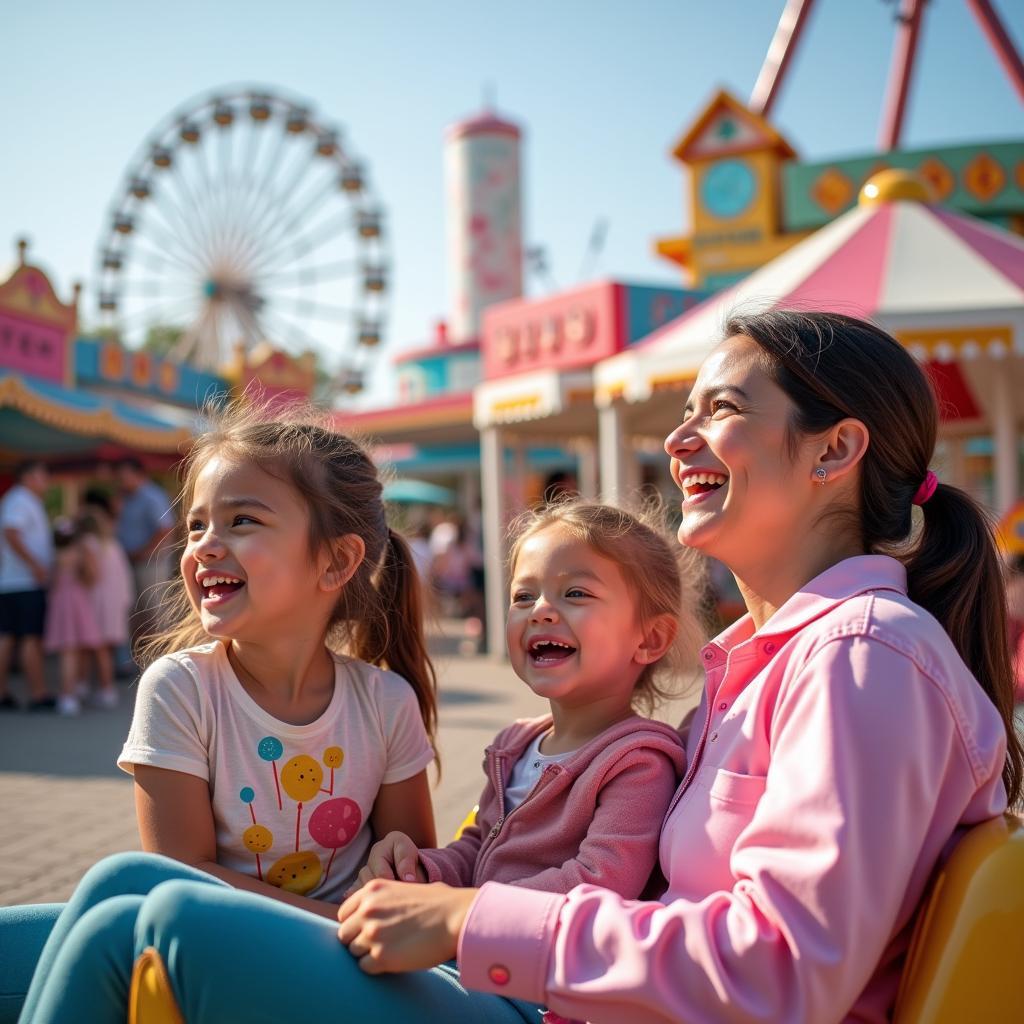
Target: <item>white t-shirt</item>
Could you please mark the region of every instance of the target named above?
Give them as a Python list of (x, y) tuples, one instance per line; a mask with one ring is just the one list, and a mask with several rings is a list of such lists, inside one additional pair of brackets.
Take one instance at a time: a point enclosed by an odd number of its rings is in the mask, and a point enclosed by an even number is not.
[(130, 774), (138, 763), (191, 774), (209, 781), (215, 825), (218, 863), (297, 893), (338, 903), (365, 859), (373, 838), (368, 820), (380, 786), (411, 778), (432, 762), (433, 754), (412, 688), (400, 675), (336, 655), (335, 693), (325, 713), (312, 724), (294, 725), (279, 721), (262, 709), (245, 690), (230, 667), (224, 644), (215, 642), (160, 658), (141, 676), (131, 729), (117, 765)]
[(3, 531), (10, 528), (16, 529), (23, 544), (36, 560), (48, 569), (53, 565), (52, 533), (43, 503), (39, 497), (23, 485), (17, 484), (8, 491), (0, 501), (0, 592), (16, 592), (39, 589), (43, 586), (36, 579), (28, 565), (9, 545)]
[(520, 805), (540, 778), (546, 765), (560, 763), (576, 752), (570, 751), (553, 755), (545, 755), (540, 752), (540, 743), (546, 734), (542, 733), (536, 737), (526, 749), (513, 767), (504, 793), (504, 813), (507, 814)]

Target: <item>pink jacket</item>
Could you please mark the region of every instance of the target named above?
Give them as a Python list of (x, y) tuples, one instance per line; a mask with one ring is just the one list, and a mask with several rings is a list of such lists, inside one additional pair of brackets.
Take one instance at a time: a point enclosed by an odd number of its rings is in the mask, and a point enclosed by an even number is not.
[(551, 716), (518, 721), (501, 732), (485, 753), (484, 769), (488, 781), (481, 795), (476, 823), (445, 849), (420, 850), (420, 858), (430, 881), (442, 881), (455, 886), (478, 886), (490, 880), (562, 894), (583, 883), (597, 884), (631, 899), (641, 894), (656, 863), (661, 824), (685, 765), (679, 734), (667, 725), (636, 716), (615, 724), (560, 763), (547, 765), (536, 785), (518, 807), (504, 815), (505, 784), (515, 764), (534, 738), (551, 728)]
[(809, 582), (756, 633), (748, 616), (703, 648), (706, 689), (688, 744), (689, 769), (665, 820), (659, 857), (670, 886), (661, 903), (628, 901), (589, 884), (562, 896), (485, 885), (472, 906), (458, 948), (462, 982), (469, 987), (546, 1003), (560, 1015), (603, 1022), (884, 1021), (891, 1013), (915, 910), (936, 862), (958, 829), (998, 815), (1007, 805), (1001, 777), (1006, 742), (1001, 720), (935, 620), (907, 598), (904, 567), (886, 556), (863, 556), (843, 561)]

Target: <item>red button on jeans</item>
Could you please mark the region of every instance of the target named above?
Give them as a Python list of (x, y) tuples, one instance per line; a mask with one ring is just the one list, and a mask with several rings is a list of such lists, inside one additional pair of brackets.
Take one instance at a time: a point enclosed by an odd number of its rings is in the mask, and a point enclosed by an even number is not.
[(491, 982), (498, 986), (504, 986), (510, 981), (510, 973), (506, 966), (495, 964), (488, 969), (488, 975)]

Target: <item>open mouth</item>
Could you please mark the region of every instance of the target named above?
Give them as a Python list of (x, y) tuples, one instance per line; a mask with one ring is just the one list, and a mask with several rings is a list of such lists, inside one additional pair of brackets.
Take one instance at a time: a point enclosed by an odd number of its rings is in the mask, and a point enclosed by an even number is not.
[(555, 665), (565, 661), (576, 653), (576, 648), (568, 644), (552, 640), (539, 640), (530, 643), (528, 647), (528, 654), (532, 663), (537, 666)]
[(699, 472), (685, 475), (681, 481), (683, 493), (688, 499), (711, 493), (718, 490), (727, 483), (728, 479), (726, 474), (714, 472)]
[(235, 577), (224, 575), (216, 576), (210, 575), (199, 580), (203, 602), (222, 600), (236, 593), (245, 585), (243, 581)]

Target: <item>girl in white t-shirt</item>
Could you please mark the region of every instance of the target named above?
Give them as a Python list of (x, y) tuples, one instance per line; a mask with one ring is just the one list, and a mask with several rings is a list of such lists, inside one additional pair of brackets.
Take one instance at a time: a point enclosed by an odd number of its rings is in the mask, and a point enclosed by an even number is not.
[(376, 467), (357, 442), (313, 422), (305, 412), (269, 421), (261, 410), (237, 406), (195, 443), (186, 463), (182, 501), (187, 540), (181, 559), (176, 627), (147, 646), (153, 660), (141, 678), (131, 730), (117, 764), (135, 777), (136, 806), (143, 847), (203, 869), (232, 884), (332, 917), (375, 837), (408, 824), (429, 841), (435, 836), (426, 770), (434, 757), (435, 679), (425, 648), (416, 574), (406, 542), (386, 524)]

